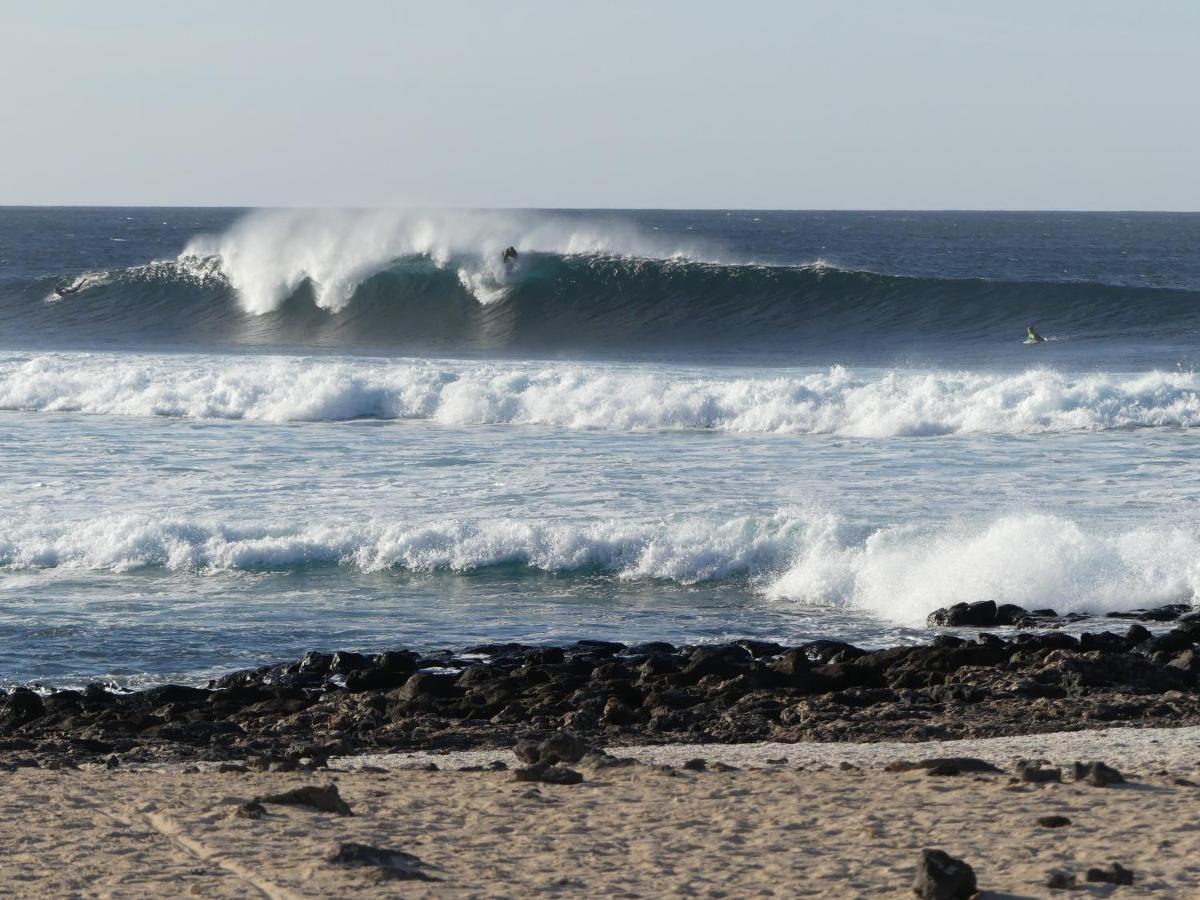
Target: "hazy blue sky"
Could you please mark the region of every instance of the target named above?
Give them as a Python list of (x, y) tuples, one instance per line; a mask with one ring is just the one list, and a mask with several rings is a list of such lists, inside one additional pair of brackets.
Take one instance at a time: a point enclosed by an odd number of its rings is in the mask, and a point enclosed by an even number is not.
[(0, 203), (122, 204), (568, 206), (648, 207), (1200, 209), (1200, 3), (1193, 0), (996, 0), (876, 0), (872, 2), (566, 2), (277, 2), (18, 2), (0, 0), (0, 116)]

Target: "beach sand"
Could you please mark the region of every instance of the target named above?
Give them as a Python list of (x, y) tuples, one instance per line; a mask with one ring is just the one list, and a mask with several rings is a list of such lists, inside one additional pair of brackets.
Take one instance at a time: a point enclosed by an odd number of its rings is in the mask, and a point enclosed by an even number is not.
[[(385, 897), (668, 896), (907, 897), (922, 848), (939, 848), (973, 865), (984, 897), (1046, 897), (1046, 872), (1061, 868), (1076, 872), (1082, 896), (1200, 897), (1200, 788), (1178, 780), (1200, 781), (1200, 728), (1115, 730), (962, 742), (892, 745), (749, 745), (611, 749), (612, 753), (674, 763), (705, 757), (710, 770), (697, 772), (648, 764), (584, 770), (585, 781), (573, 787), (516, 782), (511, 771), (456, 771), (457, 767), (506, 756), (497, 753), (440, 755), (438, 772), (415, 768), (413, 756), (356, 760), (372, 768), (311, 773), (239, 773), (169, 769), (17, 770), (4, 774), (0, 801), (6, 826), (0, 839), (0, 886), (18, 896)], [(1105, 787), (1073, 783), (1014, 784), (1013, 761), (1034, 754), (1060, 763), (1099, 758), (1122, 770), (1131, 783)], [(266, 817), (255, 820), (235, 815), (241, 801), (305, 785), (334, 783), (354, 814), (345, 816), (268, 803)], [(353, 841), (414, 854), (416, 869), (440, 881), (384, 879), (378, 866), (350, 867), (327, 859), (340, 844)], [(935, 777), (923, 771), (888, 772), (888, 762), (970, 754), (1000, 764), (1005, 774)], [(1136, 873), (1132, 887), (1084, 883), (1086, 869), (1116, 861)], [(1072, 824), (1051, 829), (1036, 821), (1047, 814), (1068, 816)], [(718, 759), (741, 766), (738, 771), (712, 771)]]

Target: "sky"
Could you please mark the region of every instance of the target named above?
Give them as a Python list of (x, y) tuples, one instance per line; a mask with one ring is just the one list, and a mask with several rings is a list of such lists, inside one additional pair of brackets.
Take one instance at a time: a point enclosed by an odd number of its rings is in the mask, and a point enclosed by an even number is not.
[(610, 0), (606, 2), (427, 2), (208, 0), (201, 5), (128, 0), (117, 3), (0, 0), (0, 116), (0, 204), (883, 209), (1123, 209), (1200, 210), (1200, 4), (1191, 0), (1007, 0), (993, 3), (932, 0), (825, 2)]

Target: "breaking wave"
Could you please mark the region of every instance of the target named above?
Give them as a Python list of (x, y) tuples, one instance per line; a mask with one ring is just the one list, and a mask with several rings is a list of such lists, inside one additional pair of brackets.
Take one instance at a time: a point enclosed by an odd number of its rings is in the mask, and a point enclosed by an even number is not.
[[(306, 346), (352, 350), (395, 349), (416, 352), (533, 351), (543, 353), (728, 350), (760, 355), (773, 350), (860, 348), (894, 351), (1016, 342), (1032, 320), (1048, 335), (1068, 335), (1071, 342), (1191, 339), (1200, 333), (1200, 291), (1087, 283), (1049, 283), (897, 276), (842, 270), (823, 264), (779, 265), (722, 257), (720, 251), (610, 221), (518, 212), (268, 211), (250, 214), (222, 234), (194, 237), (179, 257), (112, 272), (75, 273), (5, 284), (0, 292), (0, 334), (75, 346)], [(511, 243), (521, 252), (515, 265), (504, 266), (500, 254)]]
[(1040, 368), (1014, 374), (859, 370), (839, 366), (819, 371), (720, 376), (689, 369), (669, 370), (610, 365), (467, 363), (285, 357), (182, 357), (166, 355), (48, 354), (33, 356), (0, 356), (0, 409), (281, 422), (339, 421), (363, 418), (431, 420), (446, 425), (544, 426), (615, 431), (662, 430), (711, 430), (735, 433), (834, 434), (876, 438), (981, 433), (1013, 434), (1148, 427), (1192, 427), (1200, 425), (1200, 377), (1190, 372), (1071, 375)]
[(1096, 612), (1194, 598), (1200, 587), (1200, 532), (1183, 528), (1145, 528), (1113, 533), (1092, 531), (1069, 519), (1049, 514), (1009, 515), (977, 525), (958, 523), (935, 528), (847, 526), (834, 515), (783, 509), (771, 515), (716, 521), (692, 517), (660, 522), (551, 523), (513, 519), (446, 520), (417, 523), (375, 521), (286, 527), (234, 526), (215, 522), (128, 515), (67, 522), (0, 522), (0, 567), (10, 570), (64, 568), (126, 572), (148, 568), (219, 573), (288, 571), (315, 566), (351, 567), (362, 571), (471, 572), (507, 565), (548, 572), (601, 574), (616, 578), (662, 580), (684, 585), (735, 579), (780, 602), (859, 609), (901, 624), (920, 624), (931, 609), (960, 601), (991, 600), (1069, 611)]

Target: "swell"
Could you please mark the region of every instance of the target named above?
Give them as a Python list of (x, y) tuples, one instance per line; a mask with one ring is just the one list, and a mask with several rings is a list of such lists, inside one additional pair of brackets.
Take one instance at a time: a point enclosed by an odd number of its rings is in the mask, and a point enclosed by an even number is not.
[[(1049, 283), (903, 277), (812, 266), (731, 265), (683, 260), (529, 252), (511, 272), (475, 256), (438, 259), (425, 255), (405, 256), (358, 277), (340, 276), (333, 302), (330, 285), (297, 273), (277, 300), (250, 304), (220, 257), (189, 257), (115, 272), (7, 283), (0, 287), (0, 328), (14, 343), (80, 347), (195, 346), (302, 346), (350, 351), (600, 353), (643, 351), (739, 350), (756, 352), (869, 347), (877, 351), (1013, 343), (1033, 321), (1043, 334), (1072, 342), (1192, 341), (1200, 332), (1200, 292), (1084, 283)], [(58, 300), (51, 292), (65, 284), (77, 288)]]
[(368, 521), (261, 525), (130, 514), (75, 521), (0, 520), (0, 570), (73, 569), (122, 573), (154, 568), (212, 575), (245, 572), (299, 572), (321, 566), (372, 572), (477, 572), (496, 569), (672, 582), (681, 585), (732, 580), (779, 602), (860, 609), (899, 623), (920, 624), (931, 609), (962, 601), (991, 600), (1022, 605), (1094, 612), (1194, 599), (1200, 586), (1200, 534), (1193, 527), (1165, 526), (1106, 532), (1059, 515), (1029, 513), (922, 528), (849, 526), (834, 514), (786, 508), (771, 514), (717, 520), (695, 517), (655, 522), (552, 522), (508, 518), (414, 522)]

